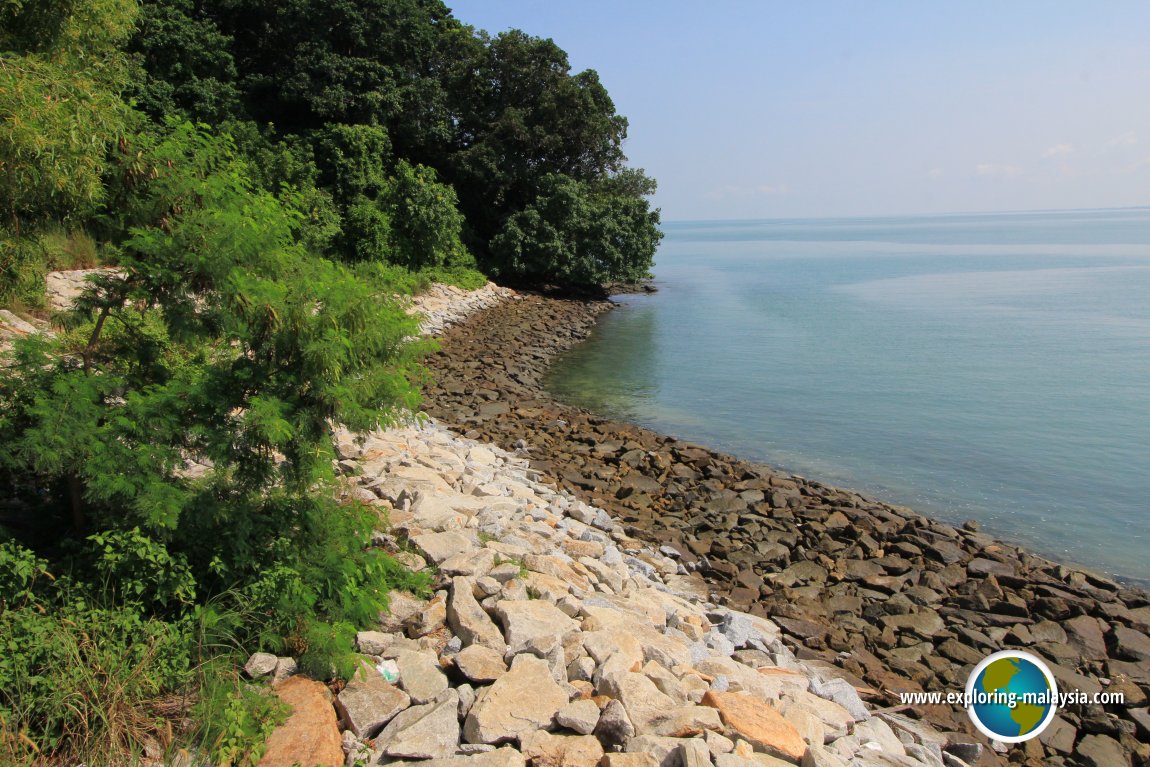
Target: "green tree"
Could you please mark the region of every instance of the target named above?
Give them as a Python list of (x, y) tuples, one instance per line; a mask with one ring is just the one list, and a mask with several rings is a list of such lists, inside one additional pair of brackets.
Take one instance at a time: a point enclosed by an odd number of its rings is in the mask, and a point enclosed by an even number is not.
[[(194, 587), (182, 595), (163, 587), (146, 601), (152, 609), (171, 609), (164, 597), (186, 603), (237, 586), (267, 604), (287, 593), (296, 602), (281, 605), (274, 627), (277, 636), (297, 635), (315, 614), (363, 619), (383, 604), (383, 563), (371, 560), (364, 548), (370, 521), (332, 506), (333, 423), (364, 431), (380, 425), (416, 403), (417, 349), (406, 341), (416, 324), (391, 300), (394, 288), (379, 269), (351, 270), (307, 253), (296, 236), (302, 216), (285, 201), (253, 186), (231, 143), (184, 124), (156, 136), (136, 136), (120, 156), (112, 191), (124, 235), (118, 243), (121, 273), (103, 278), (77, 305), (69, 332), (55, 340), (36, 338), (21, 344), (13, 364), (0, 367), (0, 475), (26, 509), (17, 527), (25, 543), (40, 551), (72, 551), (69, 561), (128, 583), (157, 583), (157, 575), (138, 575), (134, 562), (159, 562), (161, 554), (133, 554), (155, 545), (166, 559), (165, 571), (196, 573)], [(211, 468), (195, 479), (184, 468), (189, 459)]]
[(78, 0), (74, 2), (7, 2), (0, 11), (0, 117), (6, 128), (0, 132), (0, 200), (10, 236), (19, 235), (21, 224), (91, 210), (103, 194), (101, 179), (108, 147), (116, 142), (125, 129), (130, 114), (119, 94), (127, 82), (128, 63), (119, 46), (131, 31), (136, 6), (128, 0)]
[(134, 93), (139, 107), (159, 122), (176, 115), (217, 125), (225, 120), (242, 119), (246, 116), (238, 83), (238, 73), (232, 53), (233, 40), (221, 31), (207, 9), (191, 0), (149, 0), (141, 4), (139, 20), (129, 50), (140, 58), (141, 70)]
[(472, 231), (482, 248), (497, 234), (509, 216), (525, 208), (539, 195), (548, 176), (559, 173), (578, 181), (592, 182), (620, 169), (625, 159), (620, 146), (626, 135), (627, 121), (616, 113), (612, 100), (592, 69), (572, 75), (566, 53), (553, 42), (513, 30), (484, 41), (453, 90), (458, 123), (454, 150), (447, 160), (447, 177), (458, 193)]
[(460, 238), (464, 218), (458, 209), (456, 195), (452, 188), (439, 182), (436, 172), (430, 168), (412, 165), (400, 159), (388, 196), (392, 213), (393, 262), (416, 270), (429, 267), (448, 267), (466, 265), (473, 263)]
[(449, 125), (440, 71), (462, 28), (441, 0), (287, 0), (273, 4), (255, 0), (216, 0), (212, 4), (222, 30), (235, 39), (234, 51), (251, 116), (262, 122), (272, 122), (287, 132), (301, 132), (331, 123), (381, 125), (402, 142), (425, 142), (435, 135), (445, 136)]
[(330, 191), (337, 203), (347, 205), (361, 197), (376, 199), (390, 186), (389, 171), (394, 162), (391, 140), (386, 129), (377, 125), (355, 124), (332, 124), (308, 133), (320, 172), (320, 184)]
[(540, 196), (523, 210), (512, 214), (491, 244), (491, 263), (497, 274), (507, 279), (588, 289), (609, 282), (633, 282), (648, 277), (654, 254), (662, 235), (658, 228), (659, 216), (636, 191), (653, 192), (655, 183), (638, 171), (628, 171), (598, 184), (583, 182), (556, 173), (543, 179)]

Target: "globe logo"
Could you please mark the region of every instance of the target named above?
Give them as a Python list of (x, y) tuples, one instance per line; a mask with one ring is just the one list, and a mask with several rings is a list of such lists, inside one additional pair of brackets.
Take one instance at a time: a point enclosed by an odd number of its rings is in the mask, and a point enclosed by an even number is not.
[(1007, 650), (992, 654), (977, 665), (969, 677), (966, 687), (966, 698), (970, 719), (980, 731), (992, 739), (1005, 743), (1019, 743), (1038, 736), (1056, 715), (1058, 700), (1056, 682), (1049, 668), (1041, 659), (1027, 652)]

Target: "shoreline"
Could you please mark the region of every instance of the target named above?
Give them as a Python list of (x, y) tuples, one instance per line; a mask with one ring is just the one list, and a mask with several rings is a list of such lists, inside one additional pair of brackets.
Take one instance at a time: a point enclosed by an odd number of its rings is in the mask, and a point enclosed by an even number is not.
[[(761, 458), (749, 457), (735, 450), (712, 447), (706, 437), (696, 438), (664, 430), (656, 424), (649, 425), (626, 415), (615, 415), (579, 405), (574, 405), (548, 393), (556, 403), (588, 412), (615, 422), (628, 423), (674, 439), (680, 442), (703, 446), (707, 450), (756, 466), (765, 467), (776, 474), (811, 481), (828, 488), (840, 490), (889, 506), (908, 510), (930, 520), (958, 528), (972, 522), (999, 544), (1014, 548), (1058, 565), (1088, 573), (1095, 577), (1113, 581), (1122, 587), (1150, 593), (1150, 576), (1143, 577), (1108, 571), (1101, 566), (1078, 560), (1068, 554), (1060, 556), (1055, 546), (1013, 537), (1009, 533), (983, 529), (990, 524), (976, 517), (948, 513), (947, 505), (936, 500), (916, 502), (900, 496), (900, 492), (887, 487), (867, 486), (864, 479), (856, 478), (854, 482), (845, 477), (837, 480), (830, 476), (839, 467), (830, 465), (822, 469), (800, 465), (812, 460), (818, 462), (819, 458), (808, 453), (794, 453), (796, 460), (791, 464), (777, 462), (768, 456)], [(649, 291), (645, 285), (629, 290), (612, 291), (607, 300), (615, 305), (609, 311), (631, 305), (629, 299), (658, 292), (658, 285), (652, 281)], [(914, 495), (914, 487), (906, 487), (902, 496)]]
[[(1087, 734), (1112, 738), (1129, 753), (1150, 756), (1150, 720), (1145, 708), (1150, 680), (1144, 661), (1150, 659), (1150, 597), (1143, 591), (1078, 568), (1053, 562), (970, 529), (959, 529), (907, 509), (727, 455), (635, 425), (615, 421), (555, 401), (542, 386), (553, 357), (585, 338), (611, 302), (569, 300), (523, 295), (477, 314), (442, 334), (441, 351), (427, 362), (438, 382), (425, 389), (425, 411), (468, 438), (487, 441), (532, 459), (532, 466), (559, 487), (607, 510), (625, 525), (628, 533), (674, 551), (686, 568), (702, 574), (722, 604), (775, 620), (783, 627), (785, 642), (804, 660), (833, 665), (872, 689), (875, 705), (895, 705), (897, 692), (962, 690), (971, 667), (991, 652), (1012, 647), (1036, 652), (1051, 664), (1063, 689), (1125, 691), (1127, 706), (1066, 708), (1042, 737), (1029, 742), (1025, 757), (1058, 765)], [(943, 730), (970, 731), (968, 718), (961, 709), (921, 706), (917, 712)]]

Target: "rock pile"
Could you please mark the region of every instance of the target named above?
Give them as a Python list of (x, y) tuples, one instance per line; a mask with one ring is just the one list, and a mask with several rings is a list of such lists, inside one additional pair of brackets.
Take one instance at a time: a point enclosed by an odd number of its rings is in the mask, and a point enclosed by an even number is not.
[(459, 322), (477, 311), (492, 307), (517, 295), (514, 291), (489, 282), (478, 290), (468, 291), (454, 286), (437, 283), (412, 299), (410, 311), (422, 315), (421, 334), (433, 336), (442, 333), (446, 328)]
[[(468, 437), (493, 442), (532, 458), (532, 466), (587, 502), (609, 511), (630, 533), (672, 553), (686, 569), (704, 575), (720, 604), (774, 620), (786, 644), (801, 658), (821, 668), (835, 668), (881, 705), (895, 705), (897, 691), (961, 691), (973, 666), (993, 651), (1017, 647), (1037, 653), (1050, 664), (1063, 690), (1124, 692), (1124, 705), (1066, 707), (1041, 737), (1013, 749), (1009, 758), (1040, 764), (1141, 764), (1150, 758), (1150, 663), (1150, 598), (1146, 593), (1089, 572), (1051, 562), (985, 536), (972, 524), (959, 529), (904, 509), (747, 462), (627, 424), (618, 423), (554, 402), (541, 388), (549, 359), (587, 334), (604, 304), (527, 297), (501, 305), (448, 332), (431, 364), (438, 384), (425, 391), (427, 411)], [(918, 706), (913, 710), (947, 732), (964, 731), (985, 763), (997, 761), (984, 736), (972, 732), (968, 716), (957, 707)]]
[[(605, 512), (538, 481), (527, 459), (460, 438), (435, 424), (374, 433), (360, 443), (341, 433), (338, 446), (351, 493), (386, 510), (392, 524), (384, 542), (399, 549), (409, 566), (435, 568), (438, 591), (426, 602), (396, 592), (378, 630), (359, 633), (357, 641), (365, 663), (335, 698), (347, 764), (498, 765), (739, 767), (743, 765), (902, 766), (966, 764), (956, 753), (969, 746), (896, 713), (872, 714), (845, 673), (828, 665), (811, 666), (794, 657), (774, 621), (711, 603), (701, 577), (688, 573), (676, 551), (656, 549), (632, 538)], [(275, 673), (277, 658), (252, 662), (253, 673)]]

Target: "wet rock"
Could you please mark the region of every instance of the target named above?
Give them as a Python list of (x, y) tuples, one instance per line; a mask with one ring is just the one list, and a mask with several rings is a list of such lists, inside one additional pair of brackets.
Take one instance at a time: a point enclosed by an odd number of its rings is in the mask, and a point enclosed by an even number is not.
[(1078, 744), (1075, 752), (1079, 760), (1088, 767), (1130, 767), (1131, 763), (1130, 755), (1120, 744), (1116, 739), (1103, 735), (1086, 735)]
[(1082, 656), (1091, 659), (1099, 660), (1107, 658), (1107, 649), (1102, 627), (1097, 619), (1090, 616), (1080, 615), (1066, 621), (1062, 624), (1067, 634), (1069, 644), (1079, 651)]
[(1113, 657), (1123, 660), (1132, 661), (1150, 661), (1150, 638), (1143, 633), (1134, 630), (1122, 625), (1115, 625), (1112, 630), (1113, 648)]

